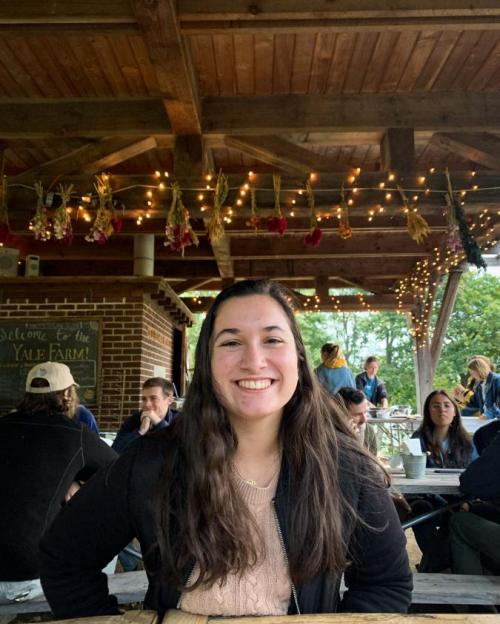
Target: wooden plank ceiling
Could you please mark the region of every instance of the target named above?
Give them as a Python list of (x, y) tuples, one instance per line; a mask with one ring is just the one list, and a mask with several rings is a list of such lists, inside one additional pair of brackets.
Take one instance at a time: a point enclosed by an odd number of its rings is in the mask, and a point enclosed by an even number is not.
[[(436, 262), (437, 249), (444, 256), (446, 167), (456, 189), (476, 189), (463, 198), (466, 213), (482, 245), (490, 245), (498, 235), (500, 187), (500, 3), (491, 0), (395, 0), (374, 3), (369, 0), (256, 0), (253, 4), (239, 0), (106, 0), (54, 0), (50, 1), (0, 2), (0, 143), (8, 179), (9, 220), (13, 235), (8, 244), (27, 254), (40, 255), (43, 275), (127, 275), (133, 272), (133, 236), (138, 233), (156, 234), (155, 273), (169, 279), (178, 294), (192, 288), (217, 289), (232, 279), (269, 276), (285, 280), (293, 287), (315, 288), (321, 308), (337, 307), (329, 289), (351, 287), (364, 289), (374, 309), (394, 308), (399, 280), (415, 271), (419, 261)], [(35, 179), (56, 190), (55, 182), (74, 183), (74, 244), (36, 241), (28, 228), (36, 203), (33, 187)], [(93, 175), (102, 171), (109, 173), (125, 226), (102, 247), (83, 240), (89, 226), (81, 215), (96, 212), (92, 205), (77, 209), (83, 195), (93, 191)], [(187, 248), (183, 255), (167, 251), (163, 243), (171, 180), (178, 180), (201, 245)], [(226, 236), (219, 245), (211, 245), (204, 231), (215, 182), (205, 177), (220, 170), (229, 175), (230, 192), (224, 209)], [(404, 187), (430, 225), (430, 236), (419, 244), (409, 237), (396, 183)], [(281, 205), (289, 226), (283, 237), (267, 231), (265, 222), (274, 207), (272, 173), (282, 174)], [(303, 189), (311, 172), (318, 174), (314, 183), (316, 224), (325, 232), (318, 248), (303, 245), (311, 223)], [(352, 204), (349, 208), (353, 236), (346, 241), (339, 237), (337, 213), (342, 185)], [(258, 232), (248, 225), (250, 200), (240, 193), (245, 183), (255, 187), (261, 226)], [(364, 309), (361, 299), (345, 299), (346, 309)], [(449, 257), (443, 270), (459, 260)]]

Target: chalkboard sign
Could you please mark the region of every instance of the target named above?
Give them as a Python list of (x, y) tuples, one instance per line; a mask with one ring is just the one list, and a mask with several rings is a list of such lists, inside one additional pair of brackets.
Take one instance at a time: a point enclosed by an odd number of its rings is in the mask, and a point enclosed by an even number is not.
[(47, 361), (63, 362), (69, 366), (76, 382), (80, 385), (79, 394), (83, 402), (91, 404), (97, 402), (97, 372), (99, 368), (100, 336), (100, 325), (99, 320), (87, 320), (17, 321), (0, 321), (0, 406), (14, 406), (24, 395), (26, 375), (35, 364)]

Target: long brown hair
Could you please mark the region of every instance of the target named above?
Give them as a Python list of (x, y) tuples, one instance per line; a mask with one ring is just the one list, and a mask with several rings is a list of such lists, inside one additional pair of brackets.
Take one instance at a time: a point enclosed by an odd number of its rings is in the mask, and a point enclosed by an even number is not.
[[(472, 444), (469, 436), (462, 424), (460, 413), (456, 403), (450, 395), (443, 388), (430, 393), (426, 399), (424, 404), (422, 425), (418, 431), (422, 436), (427, 449), (431, 453), (431, 457), (435, 463), (440, 465), (444, 459), (444, 467), (450, 467), (465, 468), (470, 461), (472, 449)], [(433, 397), (437, 395), (443, 395), (454, 405), (455, 415), (448, 429), (448, 441), (449, 445), (446, 458), (442, 458), (442, 448), (436, 434), (436, 427), (432, 419), (430, 411), (430, 405)]]
[[(346, 453), (357, 454), (365, 465), (373, 460), (362, 450), (339, 408), (322, 389), (308, 363), (304, 346), (290, 302), (290, 293), (276, 282), (246, 280), (235, 284), (219, 294), (203, 322), (196, 350), (194, 375), (180, 416), (166, 438), (170, 447), (165, 454), (164, 475), (156, 491), (155, 502), (161, 574), (182, 588), (194, 561), (198, 564), (200, 573), (195, 587), (202, 583), (209, 585), (226, 578), (229, 573), (245, 573), (256, 560), (259, 552), (251, 537), (252, 522), (245, 503), (238, 493), (231, 477), (231, 465), (238, 442), (226, 413), (217, 398), (211, 373), (212, 335), (215, 320), (220, 306), (231, 298), (261, 295), (272, 297), (283, 309), (294, 337), (297, 353), (299, 377), (295, 392), (284, 408), (279, 434), (283, 457), (294, 492), (294, 500), (287, 518), (289, 548), (287, 552), (292, 582), (298, 583), (325, 572), (336, 573), (345, 567), (346, 546), (342, 520), (358, 518), (349, 506), (339, 486), (338, 463), (344, 464)], [(355, 461), (350, 465), (353, 472), (357, 470)]]

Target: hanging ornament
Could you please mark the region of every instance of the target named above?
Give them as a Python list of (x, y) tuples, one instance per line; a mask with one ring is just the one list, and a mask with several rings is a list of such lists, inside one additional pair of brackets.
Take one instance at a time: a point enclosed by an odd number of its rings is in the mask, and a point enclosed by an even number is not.
[(72, 227), (70, 215), (68, 212), (67, 205), (74, 187), (71, 184), (66, 187), (59, 183), (59, 192), (61, 199), (61, 204), (56, 210), (53, 219), (53, 231), (55, 240), (60, 240), (69, 245), (72, 243), (73, 237)]
[(410, 237), (419, 244), (430, 234), (430, 229), (426, 220), (420, 215), (415, 207), (411, 206), (405, 193), (401, 186), (397, 185), (403, 204), (403, 210), (407, 217), (407, 227)]
[(341, 194), (340, 211), (339, 215), (340, 217), (339, 224), (338, 228), (340, 237), (345, 240), (351, 238), (353, 233), (352, 229), (349, 223), (349, 219), (348, 206), (345, 200), (344, 188), (342, 184), (341, 190)]
[(35, 215), (30, 224), (30, 228), (34, 233), (35, 239), (47, 242), (51, 237), (50, 220), (49, 220), (45, 206), (43, 190), (43, 185), (39, 180), (34, 183), (35, 192), (37, 196), (37, 203)]
[(182, 193), (177, 182), (172, 185), (172, 202), (167, 217), (164, 246), (168, 247), (174, 251), (180, 251), (183, 257), (185, 247), (193, 244), (198, 246), (199, 242), (198, 238), (191, 225), (188, 211), (183, 204), (182, 199)]
[(95, 219), (88, 234), (86, 235), (85, 240), (89, 242), (96, 242), (101, 245), (105, 243), (114, 232), (121, 230), (121, 219), (115, 215), (112, 193), (108, 175), (104, 173), (100, 175), (96, 175), (96, 183), (94, 184), (98, 197), (99, 205)]
[(453, 213), (453, 217), (457, 225), (463, 249), (468, 263), (473, 264), (478, 268), (482, 268), (486, 269), (487, 266), (482, 256), (481, 251), (474, 237), (469, 230), (464, 211), (457, 196), (453, 191), (449, 172), (446, 168), (446, 175), (448, 188), (448, 192), (446, 195), (446, 199), (449, 211)]
[(246, 222), (246, 226), (251, 227), (257, 232), (260, 223), (260, 219), (257, 214), (256, 193), (255, 189), (251, 187), (250, 191), (251, 199), (251, 213), (250, 217)]
[(322, 238), (323, 232), (317, 225), (314, 207), (315, 206), (314, 195), (310, 181), (308, 179), (306, 186), (307, 201), (310, 215), (310, 232), (304, 236), (304, 245), (312, 247), (319, 247)]
[(225, 232), (222, 217), (222, 206), (227, 197), (229, 188), (227, 176), (223, 175), (222, 170), (219, 170), (214, 195), (214, 203), (211, 216), (207, 228), (209, 237), (212, 242), (216, 242), (224, 236)]
[(3, 173), (4, 168), (3, 161), (0, 174), (0, 243), (4, 244), (8, 243), (10, 236), (10, 230), (8, 216), (7, 193), (7, 177)]
[(267, 226), (269, 232), (274, 232), (283, 235), (287, 228), (287, 222), (286, 218), (282, 213), (280, 205), (281, 175), (273, 175), (273, 183), (275, 204), (274, 209), (274, 215), (268, 219)]

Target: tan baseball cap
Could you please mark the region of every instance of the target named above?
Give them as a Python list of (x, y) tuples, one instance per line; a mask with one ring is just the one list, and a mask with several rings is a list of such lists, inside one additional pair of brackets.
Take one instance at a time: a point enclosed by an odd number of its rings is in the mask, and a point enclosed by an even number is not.
[[(35, 365), (28, 373), (26, 381), (26, 392), (30, 393), (39, 394), (62, 391), (71, 386), (79, 387), (75, 381), (68, 366), (62, 363), (50, 362), (51, 361)], [(34, 379), (43, 379), (47, 381), (49, 385), (42, 387), (32, 387), (31, 385)]]

